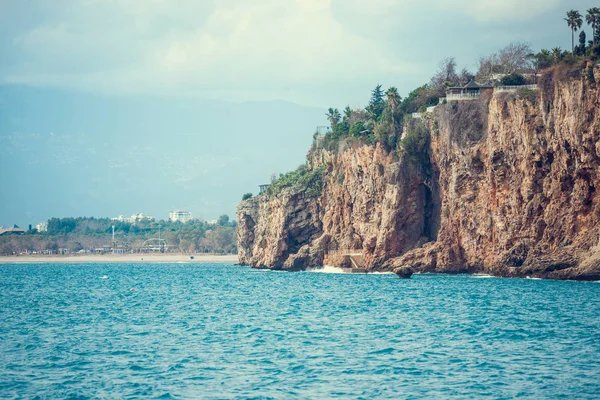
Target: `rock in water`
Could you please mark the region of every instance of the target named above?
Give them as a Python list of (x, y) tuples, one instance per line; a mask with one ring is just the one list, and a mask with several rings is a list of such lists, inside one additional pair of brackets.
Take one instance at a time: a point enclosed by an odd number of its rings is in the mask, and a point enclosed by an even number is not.
[(401, 279), (410, 279), (414, 272), (410, 267), (402, 267), (397, 269), (393, 272)]

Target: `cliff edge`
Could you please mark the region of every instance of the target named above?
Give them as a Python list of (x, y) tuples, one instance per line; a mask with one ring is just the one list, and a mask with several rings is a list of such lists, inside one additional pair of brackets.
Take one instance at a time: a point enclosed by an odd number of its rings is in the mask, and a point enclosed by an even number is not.
[(596, 189), (600, 183), (600, 66), (587, 65), (553, 69), (539, 80), (537, 90), (497, 91), (476, 100), (447, 102), (419, 119), (404, 121), (403, 135), (424, 138), (419, 153), (390, 149), (381, 143), (365, 144), (359, 141), (340, 141), (336, 148), (324, 149), (316, 142), (307, 155), (307, 169), (322, 171), (317, 189), (306, 190), (306, 185), (294, 185), (244, 201), (237, 207), (239, 259), (241, 263), (260, 268), (301, 270), (311, 266), (330, 265), (349, 267), (357, 263), (369, 271), (394, 271), (403, 276), (407, 270), (445, 273), (482, 272), (500, 276), (529, 276), (556, 279), (600, 280), (600, 207)]

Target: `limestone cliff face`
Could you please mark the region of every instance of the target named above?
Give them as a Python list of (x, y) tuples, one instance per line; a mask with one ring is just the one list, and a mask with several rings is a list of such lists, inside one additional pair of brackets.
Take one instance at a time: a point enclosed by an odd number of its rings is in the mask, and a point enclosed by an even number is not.
[(274, 197), (260, 196), (241, 203), (238, 209), (240, 262), (254, 266), (294, 270), (324, 264), (343, 265), (349, 261), (335, 249), (361, 249), (366, 266), (372, 270), (400, 270), (408, 268), (423, 272), (484, 272), (504, 276), (535, 276), (560, 279), (600, 279), (600, 250), (596, 253), (600, 235), (600, 204), (596, 191), (600, 184), (600, 67), (553, 73), (541, 79), (537, 93), (497, 93), (481, 100), (439, 105), (431, 116), (421, 122), (431, 133), (428, 161), (418, 164), (405, 157), (394, 159), (394, 152), (388, 152), (378, 146), (356, 146), (334, 153), (316, 149), (309, 153), (309, 164), (327, 166), (323, 191), (319, 198), (308, 198), (300, 191), (288, 190)]
[(318, 198), (308, 198), (301, 189), (287, 189), (276, 196), (261, 195), (243, 202), (237, 207), (239, 262), (257, 267), (293, 270), (326, 264), (341, 265), (348, 262), (343, 255), (336, 254), (335, 249), (358, 249), (365, 254), (365, 261), (369, 266), (378, 265), (391, 257), (398, 256), (415, 247), (419, 241), (426, 242), (431, 239), (421, 239), (431, 230), (424, 212), (430, 197), (430, 190), (425, 186), (422, 174), (408, 163), (393, 162), (393, 155), (379, 147), (360, 145), (337, 154), (323, 150), (312, 151), (309, 155), (309, 164), (314, 167), (324, 166), (326, 170), (323, 192)]

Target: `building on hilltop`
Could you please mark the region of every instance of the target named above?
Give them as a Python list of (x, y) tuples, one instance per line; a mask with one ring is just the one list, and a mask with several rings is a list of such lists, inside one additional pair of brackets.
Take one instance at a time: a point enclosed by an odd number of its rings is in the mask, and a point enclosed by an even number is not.
[(446, 99), (449, 101), (452, 100), (465, 100), (476, 99), (480, 97), (482, 93), (484, 93), (487, 91), (492, 91), (494, 87), (488, 84), (481, 85), (477, 84), (473, 79), (468, 84), (464, 86), (454, 87), (449, 87), (446, 93), (447, 95)]
[(41, 222), (36, 225), (36, 228), (38, 232), (47, 232), (48, 230), (48, 223), (46, 222)]
[(186, 223), (192, 219), (192, 213), (186, 210), (174, 210), (169, 213), (169, 219), (171, 222), (175, 222), (180, 221), (178, 222)]
[(259, 194), (265, 193), (270, 185), (271, 184), (261, 184), (263, 185), (259, 185)]

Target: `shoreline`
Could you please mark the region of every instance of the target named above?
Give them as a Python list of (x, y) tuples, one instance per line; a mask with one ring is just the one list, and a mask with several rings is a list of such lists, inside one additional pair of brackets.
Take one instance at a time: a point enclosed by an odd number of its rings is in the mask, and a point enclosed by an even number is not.
[[(8, 256), (0, 256), (0, 264), (17, 264), (40, 263), (64, 263), (68, 264), (81, 263), (175, 263), (179, 262), (196, 263), (238, 263), (238, 255), (226, 255), (184, 254), (104, 254), (102, 255), (32, 255)], [(195, 259), (190, 259), (191, 255)]]

